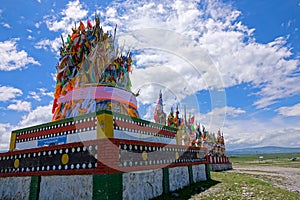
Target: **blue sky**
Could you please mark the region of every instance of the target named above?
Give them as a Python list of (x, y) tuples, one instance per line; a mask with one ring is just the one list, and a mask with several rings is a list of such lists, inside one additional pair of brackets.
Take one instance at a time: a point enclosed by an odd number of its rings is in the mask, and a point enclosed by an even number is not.
[(270, 145), (300, 147), (300, 68), (299, 64), (300, 60), (300, 0), (270, 0), (258, 1), (242, 0), (220, 1), (205, 0), (201, 1), (173, 1), (169, 0), (159, 1), (154, 0), (150, 1), (115, 1), (77, 0), (73, 1), (19, 0), (12, 1), (2, 0), (0, 10), (0, 149), (7, 151), (11, 130), (50, 121), (54, 87), (55, 66), (58, 61), (58, 49), (61, 44), (60, 35), (67, 36), (75, 22), (93, 20), (95, 11), (99, 14), (105, 30), (110, 30), (118, 23), (118, 45), (124, 45), (124, 50), (132, 49), (134, 61), (134, 70), (132, 76), (133, 92), (142, 89), (138, 99), (141, 118), (152, 120), (155, 104), (160, 90), (162, 90), (165, 112), (169, 112), (171, 106), (179, 105), (182, 111), (186, 105), (188, 114), (195, 115), (197, 121), (205, 125), (211, 131), (216, 132), (219, 128), (223, 130), (228, 148), (232, 149), (245, 147)]

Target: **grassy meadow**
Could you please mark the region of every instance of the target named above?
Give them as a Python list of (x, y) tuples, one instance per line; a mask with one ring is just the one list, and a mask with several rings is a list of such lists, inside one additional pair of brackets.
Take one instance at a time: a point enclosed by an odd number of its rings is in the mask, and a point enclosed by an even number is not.
[[(276, 173), (271, 176), (267, 173), (258, 174), (254, 173), (253, 174), (241, 173), (237, 170), (229, 170), (231, 171), (217, 172), (211, 172), (211, 180), (193, 184), (184, 188), (184, 189), (166, 194), (155, 199), (165, 200), (172, 199), (196, 199), (219, 200), (224, 199), (224, 200), (263, 199), (270, 200), (268, 199), (289, 200), (296, 200), (300, 199), (300, 194), (296, 192), (292, 192), (285, 189), (282, 189), (274, 185), (275, 182), (280, 185), (285, 181), (281, 176), (276, 177)], [(230, 160), (233, 164), (233, 168), (244, 168), (251, 169), (255, 167), (254, 172), (261, 167), (264, 168), (274, 167), (279, 169), (286, 168), (300, 168), (300, 154), (270, 154), (268, 155), (249, 155), (231, 156)], [(289, 159), (294, 157), (299, 158), (294, 162)]]
[[(265, 154), (263, 155), (246, 155), (230, 156), (230, 161), (232, 162), (233, 166), (233, 167), (252, 166), (274, 166), (287, 167), (291, 167), (300, 168), (300, 154)], [(290, 159), (292, 158), (297, 158), (297, 160), (295, 161), (291, 161)]]

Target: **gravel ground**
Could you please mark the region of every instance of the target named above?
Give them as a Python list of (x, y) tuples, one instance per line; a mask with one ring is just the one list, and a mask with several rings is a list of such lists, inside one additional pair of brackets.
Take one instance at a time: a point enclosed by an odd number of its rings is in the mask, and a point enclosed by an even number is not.
[(271, 180), (271, 182), (274, 186), (294, 192), (299, 193), (300, 195), (300, 168), (291, 168), (275, 166), (255, 166), (247, 167), (236, 167), (231, 171), (233, 172), (251, 174), (256, 175), (260, 175), (257, 178), (268, 181)]

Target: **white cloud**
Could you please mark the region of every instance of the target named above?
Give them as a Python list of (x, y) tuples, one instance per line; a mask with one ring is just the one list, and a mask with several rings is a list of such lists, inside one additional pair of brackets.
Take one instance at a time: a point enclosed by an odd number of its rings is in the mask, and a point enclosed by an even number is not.
[[(76, 1), (69, 1), (65, 9), (62, 10), (57, 17), (53, 10), (52, 14), (44, 17), (45, 18), (45, 22), (47, 27), (50, 31), (61, 32), (64, 38), (67, 36), (75, 25), (76, 22), (78, 28), (79, 25), (79, 21), (83, 19), (87, 16), (88, 10), (84, 8), (84, 4), (81, 4), (79, 0), (74, 0)], [(48, 39), (44, 39), (35, 44), (34, 48), (48, 50), (49, 48), (51, 52), (59, 53), (58, 52), (59, 49), (62, 45), (61, 40), (60, 36), (52, 40)], [(34, 25), (37, 27), (38, 29), (42, 22), (39, 22)]]
[(117, 10), (112, 7), (108, 7), (106, 11), (106, 17), (115, 17), (117, 14)]
[(297, 104), (296, 104), (292, 106), (289, 107), (285, 106), (277, 109), (276, 111), (280, 114), (284, 116), (300, 116), (300, 103), (299, 103)]
[(12, 127), (10, 124), (4, 124), (0, 123), (0, 152), (3, 152), (8, 150), (9, 149), (9, 145), (11, 133)]
[(65, 9), (63, 9), (60, 13), (60, 18), (58, 21), (54, 15), (49, 19), (47, 19), (46, 24), (49, 30), (57, 32), (58, 31), (62, 31), (71, 30), (71, 29), (74, 25), (74, 23), (79, 23), (77, 22), (87, 16), (88, 10), (84, 9), (84, 5), (79, 2), (81, 1), (77, 0), (74, 0), (76, 1), (71, 1), (67, 4)]
[(287, 24), (287, 27), (290, 27), (292, 24), (293, 23), (292, 20), (289, 20)]
[(35, 25), (36, 28), (39, 28), (42, 23), (43, 22), (36, 22)]
[(13, 130), (15, 130), (27, 127), (45, 123), (51, 122), (52, 115), (51, 112), (52, 108), (52, 104), (48, 104), (50, 105), (42, 106), (38, 106), (38, 107), (22, 117), (22, 119), (18, 124), (13, 126), (13, 125), (6, 123), (0, 123), (0, 152), (3, 151), (7, 151), (9, 147), (11, 132)]
[(51, 50), (50, 51), (58, 54), (59, 53), (58, 51), (61, 46), (62, 46), (61, 41), (62, 40), (58, 37), (53, 40), (45, 39), (38, 42), (33, 46), (37, 49)]
[(233, 149), (262, 146), (269, 146), (294, 147), (298, 147), (300, 144), (299, 137), (300, 139), (300, 125), (299, 120), (291, 120), (284, 118), (278, 117), (274, 117), (264, 120), (253, 118), (249, 116), (247, 119), (243, 119), (238, 116), (245, 114), (247, 112), (239, 108), (231, 107), (227, 107), (217, 108), (213, 109), (210, 113), (201, 113), (195, 114), (195, 120), (205, 125), (205, 126), (208, 131), (216, 133), (219, 128), (223, 133), (224, 131), (225, 142), (228, 148), (232, 150)]
[(8, 86), (0, 86), (0, 101), (4, 101), (4, 102), (14, 98), (23, 94), (23, 93), (20, 89)]
[(200, 121), (201, 124), (204, 124), (207, 129), (212, 132), (217, 132), (217, 130), (222, 129), (227, 122), (237, 118), (239, 116), (246, 113), (246, 111), (239, 108), (238, 108), (226, 106), (224, 107), (213, 108), (212, 111), (211, 111), (207, 113), (198, 113), (194, 114), (196, 120)]
[(53, 97), (54, 95), (54, 93), (52, 92), (48, 92), (46, 88), (38, 88), (38, 90), (42, 96), (46, 96)]
[[(250, 29), (239, 21), (239, 16), (243, 13), (232, 8), (231, 5), (222, 3), (218, 1), (178, 1), (164, 1), (163, 4), (159, 1), (129, 1), (114, 3), (106, 11), (108, 15), (103, 24), (118, 24), (118, 30), (122, 33), (129, 34), (133, 37), (120, 37), (120, 42), (125, 41), (127, 46), (138, 49), (140, 46), (146, 48), (154, 47), (157, 51), (155, 55), (151, 52), (143, 51), (135, 58), (139, 64), (146, 67), (150, 60), (152, 65), (156, 64), (162, 69), (172, 64), (172, 70), (177, 72), (180, 71), (180, 76), (191, 78), (187, 80), (196, 81), (194, 85), (200, 85), (199, 82), (206, 82), (196, 89), (192, 89), (193, 92), (206, 88), (219, 88), (230, 87), (242, 83), (251, 83), (253, 87), (258, 89), (256, 95), (260, 98), (253, 104), (258, 108), (263, 108), (275, 103), (279, 99), (288, 97), (300, 92), (300, 88), (292, 86), (300, 84), (299, 79), (291, 76), (296, 70), (300, 61), (289, 58), (292, 54), (291, 49), (287, 47), (286, 43), (287, 39), (283, 37), (276, 38), (271, 42), (267, 44), (258, 43), (253, 36), (254, 29)], [(197, 73), (191, 74), (191, 70), (185, 70), (182, 66), (182, 62), (174, 63), (174, 56), (165, 56), (161, 51), (168, 50), (167, 53), (174, 54), (179, 57), (184, 58), (191, 63), (195, 63), (201, 74)], [(175, 34), (170, 37), (164, 35), (166, 31), (173, 31), (186, 39), (189, 38), (191, 45), (181, 43), (181, 49), (177, 49), (177, 44), (182, 41), (177, 41), (172, 38)], [(211, 60), (206, 62), (198, 63), (205, 55), (195, 54), (193, 58), (186, 56), (192, 52), (198, 52), (199, 48), (205, 49)], [(145, 76), (136, 70), (133, 79)], [(165, 76), (161, 73), (157, 73), (155, 79), (159, 79), (163, 80)], [(166, 48), (166, 43), (173, 44), (174, 49)], [(215, 82), (215, 77), (220, 77), (221, 81)], [(118, 10), (117, 14), (113, 12), (114, 10)], [(156, 29), (157, 33), (150, 30)], [(148, 96), (156, 96), (153, 93)], [(157, 45), (152, 44), (157, 41)]]
[[(8, 23), (2, 22), (0, 24), (4, 27), (10, 29), (11, 27)], [(0, 18), (1, 16), (3, 11), (4, 10), (0, 9)]]
[(207, 115), (209, 116), (214, 115), (222, 115), (224, 114), (231, 117), (236, 117), (242, 114), (246, 113), (246, 111), (239, 108), (230, 107), (226, 106), (227, 107), (218, 108), (214, 108), (213, 110), (206, 114)]
[(10, 29), (12, 27), (7, 23), (2, 23), (4, 22), (1, 23), (3, 27)]
[(10, 110), (15, 110), (20, 112), (21, 111), (30, 111), (31, 109), (31, 102), (24, 101), (18, 100), (14, 100), (13, 102), (15, 103), (8, 105), (7, 109), (8, 108)]
[(35, 38), (33, 36), (29, 35), (28, 35), (27, 39), (29, 40), (33, 40)]
[(56, 82), (56, 73), (51, 73), (51, 76), (54, 82)]
[(30, 91), (28, 97), (26, 98), (31, 98), (37, 101), (41, 101), (41, 98), (39, 94), (38, 96), (38, 93), (34, 91)]
[(46, 96), (50, 97), (53, 97), (54, 95), (54, 93), (52, 92), (48, 92), (46, 88), (38, 88), (37, 90), (39, 91), (35, 92), (37, 91), (30, 91), (28, 96), (27, 97), (27, 98), (31, 98), (37, 100), (35, 101), (39, 101), (43, 100), (40, 98)]
[(29, 56), (27, 52), (23, 50), (18, 51), (17, 46), (17, 44), (18, 38), (14, 38), (3, 42), (0, 42), (0, 70), (6, 71), (10, 71), (18, 69), (26, 68), (28, 64), (39, 65), (41, 64), (33, 58)]
[[(142, 116), (140, 117), (143, 119), (148, 120), (154, 122), (154, 112), (156, 104), (152, 103), (154, 104), (150, 104), (146, 109), (146, 113)], [(164, 112), (167, 114), (166, 110), (164, 108)]]
[(227, 120), (225, 125), (223, 129), (226, 142), (227, 146), (231, 149), (245, 148), (250, 146), (254, 147), (261, 146), (270, 146), (293, 147), (299, 147), (300, 143), (299, 139), (300, 137), (300, 124), (292, 122), (292, 123), (287, 120), (280, 118), (273, 118), (266, 120), (259, 120), (250, 118), (246, 120), (237, 120), (235, 119), (231, 120)]
[(22, 116), (22, 119), (19, 124), (19, 127), (26, 127), (40, 124), (48, 122), (50, 122), (52, 117), (51, 111), (52, 109), (52, 104), (50, 104), (46, 106), (39, 106), (26, 115)]
[[(122, 35), (119, 36), (120, 41), (125, 40), (134, 51), (138, 50), (140, 54), (134, 57), (138, 66), (134, 69), (132, 77), (133, 89), (141, 88), (142, 92), (139, 98), (139, 102), (146, 103), (152, 102), (156, 97), (159, 90), (162, 89), (170, 91), (173, 97), (176, 96), (178, 102), (189, 96), (194, 94), (198, 91), (208, 89), (212, 89), (212, 87), (222, 85), (222, 81), (217, 70), (206, 51), (200, 47), (197, 46), (187, 38), (182, 35), (172, 31), (157, 29), (147, 29), (149, 28), (139, 30)], [(153, 87), (151, 84), (156, 85), (161, 87)], [(209, 74), (214, 74), (214, 76), (210, 76)]]

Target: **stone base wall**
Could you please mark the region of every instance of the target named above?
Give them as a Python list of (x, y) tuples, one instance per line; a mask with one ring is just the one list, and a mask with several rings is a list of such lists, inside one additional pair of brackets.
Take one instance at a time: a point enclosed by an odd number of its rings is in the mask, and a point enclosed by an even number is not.
[(71, 175), (69, 176), (42, 176), (41, 179), (40, 186), (39, 199), (75, 199), (79, 200), (92, 199), (93, 189), (93, 179), (92, 175)]
[(178, 167), (170, 168), (169, 171), (169, 179), (170, 191), (174, 191), (180, 189), (181, 189), (186, 186), (190, 184), (189, 175), (188, 166), (184, 166), (182, 167)]
[(124, 173), (123, 176), (123, 182), (122, 180), (123, 188), (123, 199), (150, 199), (159, 196), (163, 194), (163, 170), (161, 169), (157, 169), (155, 170), (149, 170), (145, 171), (135, 172)]
[(225, 164), (209, 164), (210, 168), (210, 171), (221, 171), (230, 170), (232, 169), (232, 165), (231, 163), (227, 163)]
[(124, 199), (128, 200), (141, 199), (150, 199), (172, 191), (174, 191), (196, 182), (208, 180), (209, 173), (207, 164), (201, 164), (197, 165), (194, 165), (155, 169), (151, 170), (137, 171), (124, 173), (108, 174), (82, 175), (56, 175), (50, 176), (0, 177), (0, 199), (77, 199), (83, 199), (87, 200), (98, 199)]
[(192, 167), (193, 177), (193, 181), (194, 183), (202, 181), (205, 181), (210, 178), (207, 177), (207, 174), (206, 165), (202, 164), (204, 165), (193, 165)]
[(22, 200), (29, 199), (29, 194), (31, 182), (31, 177), (3, 177), (5, 178), (0, 178), (0, 199), (15, 199)]
[(161, 195), (165, 193), (171, 192), (176, 190), (181, 189), (190, 184), (201, 181), (205, 181), (208, 179), (207, 174), (208, 173), (206, 164), (201, 164), (199, 165), (185, 166), (159, 169), (143, 171), (131, 172), (123, 174), (123, 192), (122, 199), (134, 200), (135, 199), (150, 199)]

